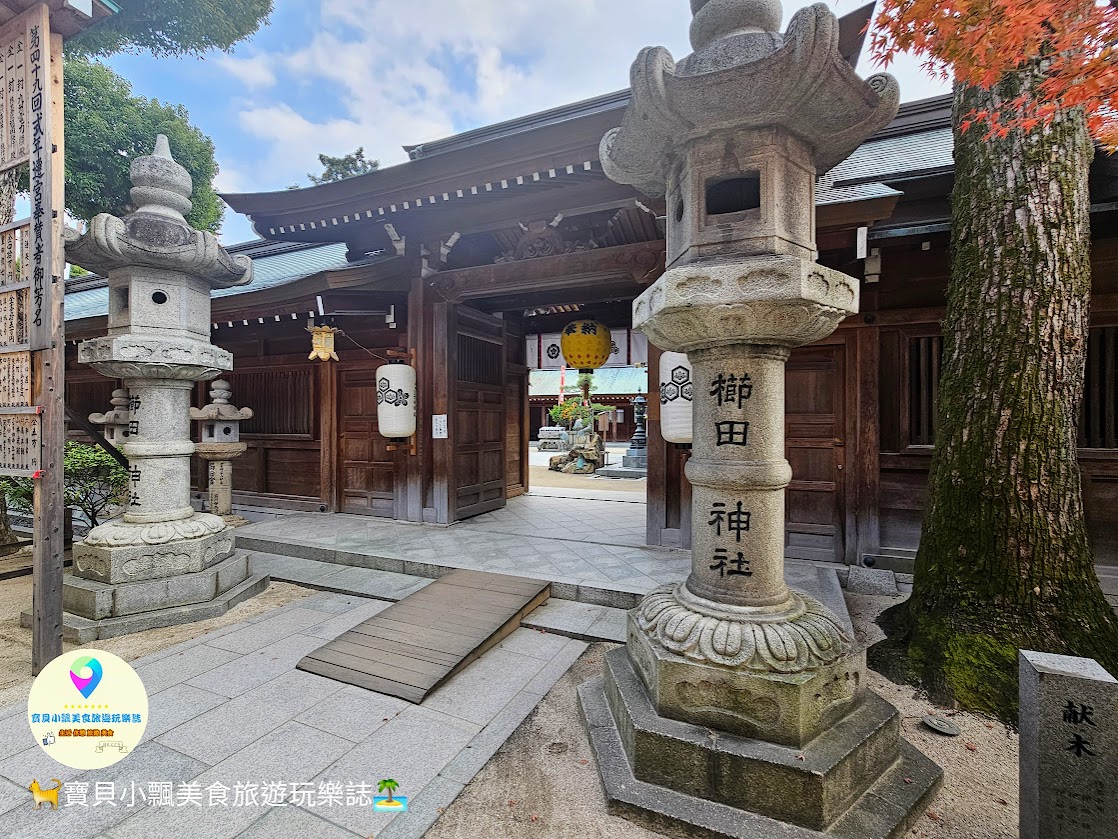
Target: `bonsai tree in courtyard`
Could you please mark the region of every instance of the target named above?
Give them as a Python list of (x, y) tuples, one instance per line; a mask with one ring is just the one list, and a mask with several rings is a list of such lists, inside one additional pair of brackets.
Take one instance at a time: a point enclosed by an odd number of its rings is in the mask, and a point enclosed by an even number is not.
[(1118, 674), (1118, 622), (1099, 586), (1086, 530), (1077, 447), (1077, 422), (1083, 391), (1091, 284), (1088, 170), (1094, 152), (1092, 137), (1111, 149), (1118, 143), (1118, 9), (1089, 0), (990, 2), (983, 0), (883, 0), (873, 41), (875, 52), (885, 63), (901, 49), (924, 55), (931, 70), (954, 79), (955, 184), (952, 199), (951, 275), (948, 287), (936, 442), (912, 598), (883, 621), (891, 636), (885, 647), (934, 697), (1012, 720), (1017, 716), (1017, 648), (1093, 657)]
[(567, 398), (561, 403), (549, 409), (549, 414), (553, 422), (566, 428), (571, 428), (577, 420), (582, 419), (587, 426), (592, 426), (597, 417), (601, 414), (614, 410), (611, 406), (600, 404), (586, 404), (581, 398)]
[[(91, 527), (96, 527), (107, 510), (123, 505), (129, 481), (129, 474), (114, 458), (98, 447), (74, 442), (66, 442), (64, 460), (65, 504), (81, 512)], [(12, 505), (17, 509), (32, 513), (33, 485), (32, 479), (20, 478), (0, 478), (0, 486), (5, 490)]]

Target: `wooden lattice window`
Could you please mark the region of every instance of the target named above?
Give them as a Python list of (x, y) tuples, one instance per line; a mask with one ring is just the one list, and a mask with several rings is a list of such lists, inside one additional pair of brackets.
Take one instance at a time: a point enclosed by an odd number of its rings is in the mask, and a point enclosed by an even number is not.
[(483, 340), (473, 336), (459, 334), (458, 339), (458, 376), (461, 381), (492, 385), (502, 385), (504, 380), (504, 345)]
[(943, 349), (943, 340), (941, 336), (911, 337), (909, 347), (909, 445), (932, 446), (935, 442), (937, 419), (936, 405), (941, 375), (941, 365)]
[(239, 407), (250, 407), (254, 412), (254, 418), (241, 424), (241, 432), (246, 434), (278, 436), (291, 435), (306, 437), (313, 435), (313, 410), (315, 402), (314, 377), (315, 368), (308, 369), (230, 373), (223, 377), (231, 383), (234, 404)]
[(1105, 449), (1118, 449), (1118, 326), (1091, 329), (1088, 347), (1085, 386), (1079, 433), (1079, 444), (1082, 448)]

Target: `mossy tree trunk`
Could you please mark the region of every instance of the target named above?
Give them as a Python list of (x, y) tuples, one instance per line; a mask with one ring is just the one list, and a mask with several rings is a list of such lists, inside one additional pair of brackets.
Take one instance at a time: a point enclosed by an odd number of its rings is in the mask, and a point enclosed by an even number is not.
[(1017, 648), (1093, 657), (1118, 674), (1118, 623), (1099, 586), (1086, 530), (1077, 447), (1077, 421), (1083, 391), (1091, 283), (1088, 171), (1094, 150), (1081, 112), (1064, 112), (1049, 126), (988, 139), (981, 124), (962, 132), (960, 123), (972, 110), (995, 110), (1038, 81), (1039, 71), (1028, 68), (991, 90), (956, 85), (954, 106), (955, 184), (953, 195), (952, 250), (936, 442), (913, 594), (899, 621), (909, 671), (938, 697), (1015, 722), (1017, 703)]
[[(16, 196), (18, 191), (18, 168), (0, 174), (0, 225), (9, 224), (14, 218)], [(13, 544), (18, 540), (11, 528), (7, 509), (7, 501), (6, 494), (0, 489), (0, 547)]]

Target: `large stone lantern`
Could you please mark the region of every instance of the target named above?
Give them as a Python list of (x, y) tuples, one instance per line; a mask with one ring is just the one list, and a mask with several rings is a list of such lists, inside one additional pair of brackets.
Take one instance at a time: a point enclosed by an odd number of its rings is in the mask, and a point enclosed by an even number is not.
[(194, 511), (190, 501), (190, 459), (195, 450), (190, 434), (190, 404), (195, 382), (210, 380), (233, 368), (232, 354), (210, 343), (210, 291), (250, 283), (252, 278), (251, 259), (229, 255), (211, 233), (192, 229), (183, 216), (191, 210), (192, 180), (187, 171), (172, 159), (167, 139), (160, 134), (153, 154), (133, 160), (131, 199), (137, 210), (122, 219), (105, 213), (94, 218), (87, 233), (66, 230), (67, 257), (73, 262), (108, 276), (109, 296), (108, 337), (82, 342), (78, 359), (108, 377), (123, 379), (128, 393), (128, 432), (121, 448), (131, 464), (127, 509), (121, 517), (95, 528), (74, 548), (74, 569), (63, 584), (66, 632), (80, 641), (212, 617), (267, 586), (267, 577), (250, 577), (246, 555), (233, 553), (233, 534), (221, 517)]
[(677, 64), (663, 47), (643, 50), (632, 69), (633, 98), (620, 126), (603, 139), (601, 157), (607, 175), (666, 201), (668, 271), (634, 303), (634, 325), (662, 350), (685, 353), (693, 367), (693, 452), (685, 471), (693, 487), (692, 571), (685, 582), (656, 589), (630, 616), (627, 648), (608, 654), (604, 679), (583, 686), (581, 699), (612, 808), (659, 828), (669, 821), (715, 836), (898, 836), (941, 777), (938, 768), (900, 738), (897, 709), (866, 690), (865, 650), (855, 649), (843, 620), (811, 593), (790, 589), (784, 574), (785, 489), (792, 477), (784, 442), (785, 364), (792, 348), (824, 338), (858, 309), (859, 281), (816, 263), (814, 181), (895, 116), (900, 98), (896, 81), (883, 73), (863, 82), (838, 53), (839, 22), (823, 3), (798, 11), (785, 34), (778, 33), (783, 11), (778, 0), (691, 0), (693, 53)]

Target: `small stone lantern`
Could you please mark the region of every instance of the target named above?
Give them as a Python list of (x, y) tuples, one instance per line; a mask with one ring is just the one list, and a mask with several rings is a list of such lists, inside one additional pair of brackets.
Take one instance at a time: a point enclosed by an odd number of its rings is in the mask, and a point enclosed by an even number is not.
[(102, 414), (90, 414), (89, 421), (94, 424), (104, 426), (104, 438), (113, 445), (119, 447), (127, 438), (130, 418), (129, 409), (129, 391), (125, 389), (115, 389), (112, 394), (111, 403), (113, 407), (109, 412)]
[(232, 461), (247, 452), (247, 444), (239, 441), (239, 427), (241, 422), (251, 419), (255, 413), (249, 408), (239, 409), (232, 405), (230, 399), (232, 393), (229, 383), (223, 380), (213, 381), (211, 393), (212, 403), (200, 409), (190, 409), (191, 420), (202, 421), (202, 441), (196, 445), (196, 453), (209, 464), (208, 475), (210, 513), (221, 517), (232, 528), (250, 523), (245, 518), (233, 514), (232, 503)]

